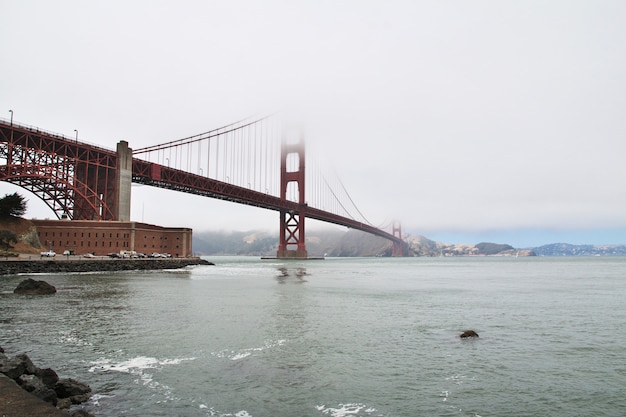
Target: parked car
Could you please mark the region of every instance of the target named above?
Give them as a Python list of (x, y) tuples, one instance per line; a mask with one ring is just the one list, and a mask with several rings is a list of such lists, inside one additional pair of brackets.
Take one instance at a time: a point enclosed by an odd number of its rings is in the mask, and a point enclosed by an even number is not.
[(113, 258), (121, 258), (121, 255), (118, 253), (110, 253), (109, 252), (108, 257)]
[(57, 254), (54, 251), (50, 250), (43, 252), (40, 253), (41, 257), (53, 257)]
[(95, 258), (95, 255), (91, 253), (86, 253), (82, 256), (85, 258)]

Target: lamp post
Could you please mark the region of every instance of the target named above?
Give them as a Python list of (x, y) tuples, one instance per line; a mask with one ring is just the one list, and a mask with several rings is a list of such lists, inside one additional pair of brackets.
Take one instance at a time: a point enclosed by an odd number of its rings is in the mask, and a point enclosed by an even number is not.
[(199, 171), (201, 177), (203, 174), (203, 170), (200, 166)]
[(169, 158), (165, 157), (165, 160), (167, 161), (167, 165), (169, 169), (170, 163), (169, 162)]
[(75, 137), (76, 143), (78, 140), (78, 130), (76, 129), (74, 129), (75, 135), (76, 133)]
[(9, 110), (10, 114), (11, 114), (10, 119), (10, 124), (12, 127), (13, 121), (13, 110)]

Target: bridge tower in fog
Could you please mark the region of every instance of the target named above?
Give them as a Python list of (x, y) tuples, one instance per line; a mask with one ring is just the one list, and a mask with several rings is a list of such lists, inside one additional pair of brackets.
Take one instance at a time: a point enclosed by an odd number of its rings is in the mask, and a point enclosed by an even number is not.
[(404, 255), (402, 237), (401, 224), (396, 225), (394, 221), (392, 228), (392, 232), (393, 236), (399, 239), (393, 241), (392, 252), (392, 257), (401, 257)]
[(297, 187), (298, 205), (299, 209), (295, 210), (280, 209), (280, 227), (279, 244), (277, 252), (277, 258), (308, 258), (305, 241), (305, 212), (306, 208), (305, 193), (305, 147), (302, 135), (297, 136), (294, 143), (284, 132), (281, 147), (280, 182), (280, 199), (287, 200), (289, 187)]

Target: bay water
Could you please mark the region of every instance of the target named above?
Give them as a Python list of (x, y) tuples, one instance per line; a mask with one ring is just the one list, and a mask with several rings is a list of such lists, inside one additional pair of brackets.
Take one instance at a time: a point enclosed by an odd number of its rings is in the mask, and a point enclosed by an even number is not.
[[(61, 377), (71, 377), (89, 384), (95, 395), (83, 407), (97, 416), (235, 416), (239, 417), (354, 416), (410, 417), (417, 416), (626, 416), (626, 257), (550, 258), (546, 257), (416, 258), (333, 258), (311, 261), (262, 260), (251, 257), (210, 257), (216, 265), (169, 271), (33, 275), (58, 287), (54, 296), (15, 295), (11, 292), (26, 275), (0, 277), (0, 344), (9, 356), (25, 351), (37, 366), (54, 368)], [(476, 339), (462, 339), (457, 336), (468, 328), (481, 335)]]

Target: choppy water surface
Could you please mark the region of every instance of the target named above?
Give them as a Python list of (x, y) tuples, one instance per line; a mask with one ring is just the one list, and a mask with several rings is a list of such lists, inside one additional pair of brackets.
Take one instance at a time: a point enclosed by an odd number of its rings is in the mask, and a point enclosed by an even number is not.
[[(38, 275), (58, 288), (55, 296), (21, 296), (10, 293), (25, 276), (0, 278), (0, 343), (9, 355), (27, 351), (36, 365), (53, 367), (63, 377), (72, 377), (89, 383), (96, 393), (86, 409), (99, 416), (228, 416), (251, 417), (300, 416), (626, 416), (626, 306), (626, 258), (490, 258), (332, 259), (304, 262), (262, 261), (256, 258), (210, 258), (218, 265), (197, 267), (184, 271), (136, 272), (108, 274)], [(461, 340), (456, 335), (469, 327), (481, 334), (477, 340)]]

